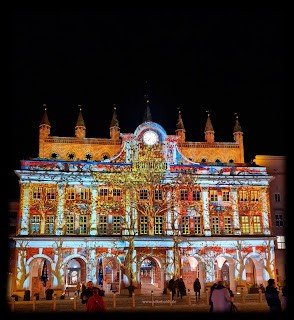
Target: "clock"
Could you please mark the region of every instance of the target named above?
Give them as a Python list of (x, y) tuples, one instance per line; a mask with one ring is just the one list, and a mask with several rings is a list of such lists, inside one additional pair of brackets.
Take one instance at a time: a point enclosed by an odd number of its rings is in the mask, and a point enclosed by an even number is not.
[(143, 135), (143, 142), (148, 145), (151, 146), (155, 145), (159, 140), (158, 134), (155, 132), (151, 130), (146, 131)]

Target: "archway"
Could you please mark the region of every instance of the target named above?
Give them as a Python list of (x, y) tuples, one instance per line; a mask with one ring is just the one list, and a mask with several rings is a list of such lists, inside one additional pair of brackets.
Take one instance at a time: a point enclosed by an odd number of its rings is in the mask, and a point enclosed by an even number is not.
[(236, 289), (235, 272), (235, 268), (233, 258), (228, 255), (220, 254), (216, 259), (214, 264), (215, 282), (219, 281), (221, 280), (225, 282), (225, 284), (229, 286), (231, 290), (235, 291)]
[[(103, 285), (103, 289), (106, 293), (109, 292), (120, 292), (121, 273), (119, 260), (117, 258), (113, 257), (107, 257), (102, 260), (102, 265), (101, 267), (100, 258), (97, 267), (97, 274), (98, 284)], [(102, 271), (101, 269), (102, 266)]]
[[(42, 257), (38, 257), (33, 259), (29, 262), (29, 268), (30, 272), (29, 277), (29, 286), (31, 293), (31, 297), (35, 294), (44, 294), (46, 289), (52, 285), (51, 267), (51, 263), (46, 259)], [(42, 271), (44, 263), (45, 259), (46, 260), (47, 270), (48, 280), (46, 283), (46, 287), (43, 286), (43, 282), (40, 279), (41, 274), (42, 276)]]
[(156, 259), (152, 257), (147, 257), (142, 261), (140, 269), (140, 277), (139, 277), (141, 285), (141, 293), (148, 293), (148, 294), (153, 290), (154, 292), (159, 291), (161, 291), (162, 287), (162, 273), (160, 265)]
[(86, 284), (86, 264), (84, 260), (80, 258), (76, 257), (69, 260), (66, 265), (65, 276), (65, 286), (69, 288), (70, 291), (75, 291), (75, 290), (77, 283), (83, 284), (82, 283)]
[(248, 258), (247, 260), (246, 258), (245, 267), (246, 279), (246, 283), (250, 285), (255, 285), (257, 284), (256, 277), (256, 269), (255, 264), (252, 258)]
[(194, 281), (198, 278), (201, 284), (202, 291), (203, 289), (204, 291), (203, 272), (203, 265), (201, 261), (194, 257), (187, 257), (183, 260), (182, 271), (182, 277), (187, 289), (190, 289), (191, 292), (193, 292), (193, 287)]

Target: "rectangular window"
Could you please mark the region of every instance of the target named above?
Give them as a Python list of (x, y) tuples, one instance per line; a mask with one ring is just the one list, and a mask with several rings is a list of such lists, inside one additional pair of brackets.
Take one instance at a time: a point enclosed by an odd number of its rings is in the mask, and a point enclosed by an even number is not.
[(40, 231), (40, 215), (33, 215), (32, 214), (30, 223), (31, 229), (31, 233), (33, 233), (38, 234)]
[(241, 216), (241, 232), (245, 234), (251, 233), (250, 232), (249, 217), (247, 216)]
[(276, 224), (277, 227), (283, 227), (283, 215), (276, 214), (275, 216)]
[(223, 230), (225, 234), (231, 234), (232, 232), (232, 221), (231, 217), (224, 217), (223, 220), (223, 224), (224, 228), (223, 226), (224, 229)]
[(258, 191), (256, 190), (252, 191), (251, 192), (251, 201), (259, 201), (259, 198)]
[(107, 234), (107, 230), (108, 224), (107, 216), (99, 216), (99, 234)]
[(155, 216), (155, 226), (154, 233), (157, 234), (163, 234), (163, 230), (164, 216)]
[(88, 234), (88, 216), (80, 216), (79, 221), (79, 233), (82, 234)]
[(230, 192), (226, 190), (222, 190), (222, 201), (230, 201)]
[(113, 199), (117, 201), (120, 201), (121, 199), (121, 189), (115, 188), (113, 190)]
[(75, 188), (68, 188), (67, 191), (67, 200), (75, 200)]
[(192, 193), (192, 200), (195, 201), (200, 201), (201, 199), (201, 194), (199, 190), (193, 190)]
[(140, 234), (147, 234), (148, 232), (148, 217), (146, 216), (141, 216), (140, 219)]
[(46, 196), (47, 200), (55, 200), (56, 198), (56, 188), (46, 188)]
[(42, 189), (42, 187), (34, 187), (33, 190), (33, 199), (41, 199)]
[(274, 197), (275, 195), (275, 202), (280, 202), (280, 193), (275, 193)]
[(121, 233), (120, 230), (120, 225), (121, 217), (119, 216), (113, 216), (112, 231), (114, 235), (119, 235)]
[(210, 201), (218, 201), (217, 194), (217, 190), (210, 190)]
[(245, 191), (241, 190), (240, 192), (239, 190), (239, 198), (241, 202), (245, 202), (248, 201), (248, 195), (247, 191)]
[(80, 193), (80, 200), (89, 200), (89, 188), (81, 188)]
[(261, 223), (261, 217), (259, 216), (254, 216), (252, 217), (253, 219), (253, 232), (256, 233), (260, 233), (262, 232)]
[(182, 217), (181, 218), (181, 234), (185, 235), (186, 234), (190, 234), (189, 216), (184, 216)]
[(194, 229), (194, 233), (198, 235), (202, 234), (202, 217), (198, 216), (194, 217), (193, 216)]
[(180, 193), (181, 200), (186, 201), (184, 200), (188, 200), (188, 190), (181, 190)]
[(69, 215), (67, 216), (66, 217), (66, 234), (73, 234), (74, 232), (74, 217), (73, 215)]
[(54, 232), (54, 215), (46, 215), (45, 222), (45, 234), (53, 234)]
[(280, 249), (286, 249), (285, 242), (285, 236), (277, 236), (277, 248)]
[(154, 190), (154, 199), (159, 201), (163, 200), (163, 194), (161, 189), (157, 189), (159, 190)]
[(212, 234), (219, 234), (220, 232), (220, 228), (219, 217), (213, 217), (211, 218)]
[(101, 188), (100, 187), (99, 192), (100, 199), (104, 200), (108, 200), (108, 194), (109, 194), (108, 190), (109, 192), (108, 188)]
[(140, 192), (140, 200), (147, 200), (148, 196), (148, 190), (146, 189), (141, 189)]

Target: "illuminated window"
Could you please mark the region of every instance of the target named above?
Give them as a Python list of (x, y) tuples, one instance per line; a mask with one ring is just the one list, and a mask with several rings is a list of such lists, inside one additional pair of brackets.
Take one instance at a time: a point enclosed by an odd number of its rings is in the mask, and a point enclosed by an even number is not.
[(232, 232), (232, 221), (231, 217), (224, 217), (223, 220), (223, 225), (224, 227), (223, 232), (227, 234), (231, 234)]
[(147, 200), (148, 196), (148, 190), (146, 189), (141, 189), (140, 192), (140, 200)]
[(75, 188), (68, 188), (67, 191), (67, 200), (75, 200), (75, 196), (76, 192)]
[(239, 198), (241, 202), (245, 202), (248, 201), (248, 195), (247, 191), (242, 190), (240, 191), (239, 192)]
[(249, 217), (247, 216), (241, 216), (241, 232), (246, 234), (250, 232)]
[(283, 215), (276, 214), (275, 216), (276, 226), (279, 227), (283, 227)]
[(140, 219), (140, 234), (147, 234), (148, 232), (148, 217), (146, 216), (141, 216)]
[(230, 201), (230, 192), (226, 190), (222, 190), (222, 201)]
[(42, 187), (34, 187), (33, 190), (33, 199), (41, 199), (42, 189)]
[(185, 235), (186, 234), (190, 234), (189, 216), (184, 216), (182, 217), (181, 218), (181, 234)]
[(113, 199), (116, 200), (121, 200), (121, 189), (114, 188), (113, 191)]
[(107, 234), (108, 221), (107, 216), (99, 216), (99, 234)]
[(112, 230), (114, 235), (119, 235), (121, 232), (120, 225), (121, 217), (119, 216), (113, 216)]
[(163, 200), (163, 194), (161, 189), (157, 189), (159, 190), (154, 190), (154, 199), (156, 200), (160, 200), (158, 201)]
[(79, 233), (82, 234), (88, 234), (88, 216), (83, 216), (81, 215), (79, 219)]
[(197, 217), (193, 217), (194, 229), (194, 233), (199, 235), (203, 233), (202, 230), (202, 217), (200, 216), (195, 216)]
[(259, 201), (259, 197), (258, 192), (257, 190), (253, 190), (252, 192), (251, 190), (251, 201)]
[(46, 196), (47, 200), (55, 200), (56, 198), (56, 188), (46, 188)]
[(74, 234), (74, 217), (73, 215), (70, 215), (66, 216), (66, 234)]
[(285, 236), (277, 236), (277, 248), (280, 249), (286, 249), (285, 242)]
[(184, 200), (188, 200), (188, 190), (180, 190), (180, 192), (181, 200), (186, 201)]
[(164, 216), (155, 216), (155, 224), (154, 233), (157, 234), (163, 234), (163, 230)]
[(89, 188), (81, 188), (80, 193), (80, 199), (83, 200), (89, 200)]
[(108, 188), (101, 188), (100, 187), (99, 192), (100, 199), (104, 200), (108, 200), (109, 191)]
[(219, 217), (212, 217), (211, 220), (211, 225), (212, 229), (211, 227), (212, 234), (219, 234), (220, 232), (220, 228)]
[(253, 232), (256, 233), (260, 233), (262, 232), (261, 223), (261, 217), (259, 216), (254, 216), (252, 217), (253, 219)]
[(200, 201), (201, 199), (201, 194), (199, 190), (193, 190), (192, 193), (192, 200), (195, 201)]
[(280, 202), (280, 193), (275, 193), (274, 197), (275, 195), (275, 202)]
[(45, 222), (45, 234), (53, 234), (54, 232), (54, 215), (46, 215)]
[(210, 201), (218, 201), (217, 194), (217, 190), (210, 190)]
[(40, 215), (31, 215), (30, 225), (31, 229), (31, 233), (34, 234), (38, 234), (40, 231)]

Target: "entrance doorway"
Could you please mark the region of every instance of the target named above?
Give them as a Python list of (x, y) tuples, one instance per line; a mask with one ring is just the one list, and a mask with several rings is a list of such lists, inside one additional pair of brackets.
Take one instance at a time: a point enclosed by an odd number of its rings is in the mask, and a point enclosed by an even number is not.
[(226, 285), (230, 285), (229, 269), (229, 265), (227, 261), (225, 261), (221, 269), (221, 277), (222, 281), (224, 281)]
[(80, 283), (81, 271), (81, 267), (79, 263), (79, 262), (74, 259), (73, 259), (69, 261), (67, 265), (67, 286), (76, 286), (78, 282), (79, 283)]
[(146, 258), (146, 260), (145, 258), (141, 264), (140, 272), (141, 292), (141, 293), (145, 293), (143, 292), (149, 293), (152, 291), (161, 291), (161, 271), (160, 267), (158, 263), (154, 258), (150, 257)]

